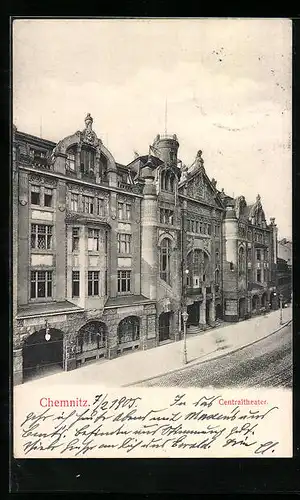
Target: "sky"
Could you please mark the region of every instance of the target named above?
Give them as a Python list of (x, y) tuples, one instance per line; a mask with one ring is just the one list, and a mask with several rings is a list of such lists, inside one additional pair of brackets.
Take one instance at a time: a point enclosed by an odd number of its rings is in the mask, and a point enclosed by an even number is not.
[(57, 142), (65, 137), (83, 129), (85, 116), (89, 111), (94, 119), (93, 128), (119, 163), (128, 164), (134, 157), (134, 152), (147, 155), (149, 146), (158, 133), (177, 134), (180, 145), (178, 157), (188, 166), (192, 163), (199, 148), (203, 151), (204, 166), (209, 177), (217, 179), (217, 186), (231, 196), (244, 195), (250, 205), (260, 193), (267, 220), (275, 216), (280, 237), (292, 238), (292, 155), (291, 151), (292, 103), (292, 28), (289, 19), (194, 19), (102, 19), (80, 20), (18, 19), (13, 22), (13, 121), (19, 130)]

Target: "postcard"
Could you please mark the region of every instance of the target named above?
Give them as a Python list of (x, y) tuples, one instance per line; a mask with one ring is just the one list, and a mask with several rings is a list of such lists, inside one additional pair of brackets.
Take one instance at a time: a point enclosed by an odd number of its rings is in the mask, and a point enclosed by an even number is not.
[(15, 458), (274, 458), (293, 457), (292, 398), (292, 155), (291, 151), (292, 111), (292, 28), (290, 19), (161, 18), (105, 19), (15, 18), (12, 28), (13, 56), (12, 176), (12, 263), (13, 312), (11, 338), (13, 366), (13, 453)]

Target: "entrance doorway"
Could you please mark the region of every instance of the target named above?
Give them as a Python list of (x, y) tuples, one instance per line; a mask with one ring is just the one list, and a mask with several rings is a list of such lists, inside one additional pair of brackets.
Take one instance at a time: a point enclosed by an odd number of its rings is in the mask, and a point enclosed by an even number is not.
[(159, 342), (161, 342), (169, 339), (170, 337), (170, 327), (172, 314), (171, 312), (167, 312), (165, 313), (161, 313), (159, 317)]
[(264, 292), (261, 297), (261, 304), (262, 308), (266, 309), (267, 307), (267, 296), (266, 292)]
[(187, 322), (187, 326), (192, 325), (194, 326), (198, 326), (199, 324), (199, 313), (200, 303), (198, 302), (194, 302), (194, 303), (188, 306), (187, 307), (188, 318)]
[(241, 298), (239, 301), (239, 318), (241, 319), (245, 319), (246, 309), (246, 302), (245, 298)]
[(252, 313), (254, 313), (258, 312), (259, 306), (259, 297), (256, 295), (255, 294), (252, 298)]
[(216, 307), (216, 319), (222, 319), (223, 315), (222, 312), (222, 308), (221, 304), (217, 304)]
[(210, 313), (209, 315), (210, 307), (210, 303), (212, 302), (208, 301), (206, 302), (205, 313), (205, 320), (206, 324), (209, 324), (210, 322)]
[[(28, 337), (24, 343), (23, 350), (23, 380), (25, 381), (36, 376), (48, 375), (55, 372), (63, 369), (63, 334), (60, 330), (54, 329), (49, 329), (46, 336), (46, 329), (42, 329), (39, 331), (34, 333)], [(48, 339), (46, 341), (45, 335)]]

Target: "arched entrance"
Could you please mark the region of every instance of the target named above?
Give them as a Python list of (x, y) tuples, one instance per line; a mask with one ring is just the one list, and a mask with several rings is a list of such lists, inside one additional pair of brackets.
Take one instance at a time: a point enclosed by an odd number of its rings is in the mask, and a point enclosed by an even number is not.
[(23, 348), (23, 380), (25, 381), (36, 376), (47, 375), (63, 369), (63, 333), (59, 330), (50, 328), (46, 330), (45, 328), (31, 334), (25, 341)]
[(160, 314), (159, 319), (159, 342), (162, 342), (167, 340), (170, 339), (170, 332), (172, 313), (170, 312), (165, 312)]
[(140, 341), (140, 318), (136, 316), (129, 316), (120, 321), (117, 331), (118, 341), (118, 352), (122, 353), (123, 352), (129, 349), (134, 349), (139, 347)]
[(87, 361), (95, 360), (106, 356), (106, 350), (107, 328), (103, 322), (97, 321), (90, 321), (82, 327), (79, 331), (77, 336), (76, 355), (76, 364), (77, 366)]
[(257, 313), (259, 308), (259, 297), (256, 295), (255, 294), (252, 298), (252, 313)]
[(187, 311), (188, 315), (187, 326), (191, 325), (196, 326), (200, 325), (199, 324), (199, 319), (200, 303), (201, 302), (197, 301), (192, 304), (187, 306)]
[(245, 319), (246, 311), (246, 302), (245, 298), (240, 298), (239, 301), (239, 318), (241, 319)]
[(261, 307), (265, 309), (267, 308), (267, 294), (268, 293), (264, 292), (261, 297)]

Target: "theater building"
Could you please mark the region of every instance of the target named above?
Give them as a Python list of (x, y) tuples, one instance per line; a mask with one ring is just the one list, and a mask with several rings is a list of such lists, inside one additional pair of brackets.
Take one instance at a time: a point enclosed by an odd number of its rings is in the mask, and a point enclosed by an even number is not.
[(215, 325), (218, 320), (237, 321), (277, 306), (276, 295), (277, 227), (273, 218), (267, 225), (259, 194), (255, 203), (248, 206), (243, 196), (233, 199), (217, 189), (215, 180), (208, 177), (200, 150), (191, 166), (186, 167), (178, 158), (179, 141), (176, 135), (156, 137), (147, 155), (137, 157), (127, 165), (119, 165), (93, 130), (93, 119), (88, 113), (83, 129), (55, 143), (13, 129), (12, 172), (13, 248), (13, 335), (14, 383), (21, 383), (36, 375), (48, 374), (58, 370), (72, 370), (94, 360), (105, 358), (111, 359), (137, 349), (147, 349), (182, 338), (182, 310), (188, 308), (188, 324), (200, 331)]

